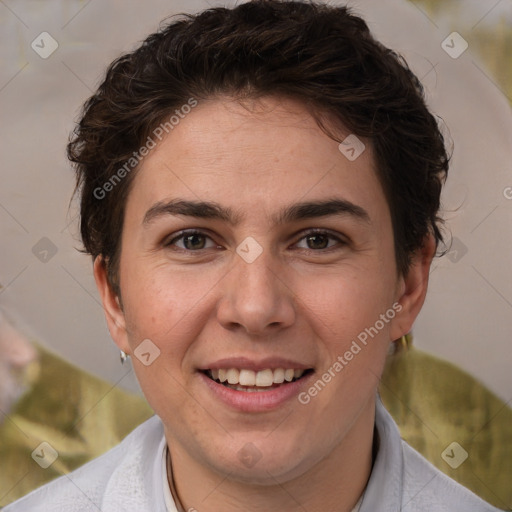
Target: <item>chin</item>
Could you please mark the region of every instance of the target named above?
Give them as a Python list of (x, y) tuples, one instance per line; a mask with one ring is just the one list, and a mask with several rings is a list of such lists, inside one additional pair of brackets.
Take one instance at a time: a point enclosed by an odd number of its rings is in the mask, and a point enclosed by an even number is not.
[(243, 441), (235, 444), (242, 448), (233, 450), (232, 446), (226, 447), (225, 456), (219, 459), (218, 452), (211, 454), (213, 465), (216, 471), (224, 475), (229, 475), (229, 479), (245, 484), (266, 486), (284, 483), (300, 476), (316, 463), (316, 458), (308, 462), (307, 455), (301, 453), (300, 442), (298, 447), (290, 446), (285, 448), (282, 443), (266, 445), (262, 442)]

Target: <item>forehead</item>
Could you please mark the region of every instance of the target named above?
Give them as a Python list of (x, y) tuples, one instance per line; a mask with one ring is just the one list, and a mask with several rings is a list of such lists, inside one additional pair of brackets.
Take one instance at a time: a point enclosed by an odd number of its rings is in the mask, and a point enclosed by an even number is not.
[[(219, 98), (202, 102), (180, 120), (146, 157), (135, 176), (127, 207), (134, 203), (138, 206), (146, 206), (175, 197), (197, 200), (219, 202), (238, 211), (274, 213), (278, 205), (337, 195), (355, 204), (364, 203), (376, 216), (380, 209), (387, 210), (384, 194), (377, 178), (371, 146), (365, 142), (364, 150), (356, 159), (350, 159), (338, 147), (339, 143), (324, 133), (303, 105), (293, 100), (267, 97), (259, 100), (240, 103), (228, 98)], [(345, 130), (338, 129), (340, 140), (355, 137)]]

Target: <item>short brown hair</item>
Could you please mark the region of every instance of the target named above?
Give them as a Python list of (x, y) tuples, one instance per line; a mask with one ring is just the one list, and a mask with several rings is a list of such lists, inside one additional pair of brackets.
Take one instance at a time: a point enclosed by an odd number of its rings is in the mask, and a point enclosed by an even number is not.
[(81, 204), (80, 230), (85, 251), (95, 257), (104, 256), (110, 281), (119, 293), (117, 276), (125, 205), (136, 170), (125, 173), (99, 198), (98, 188), (112, 179), (142, 145), (155, 127), (193, 97), (195, 101), (223, 94), (236, 99), (280, 95), (299, 100), (309, 109), (321, 128), (330, 136), (322, 121), (322, 114), (326, 113), (355, 135), (367, 138), (374, 150), (377, 170), (391, 213), (397, 268), (401, 274), (407, 273), (412, 253), (423, 245), (426, 236), (431, 232), (438, 244), (442, 239), (438, 214), (441, 188), (447, 173), (449, 160), (442, 135), (435, 119), (425, 104), (422, 85), (402, 58), (373, 38), (365, 22), (347, 8), (294, 1), (254, 0), (232, 8), (212, 8), (195, 15), (183, 15), (149, 36), (135, 51), (122, 55), (111, 64), (95, 94), (85, 103), (81, 117), (68, 145), (68, 157), (75, 165)]

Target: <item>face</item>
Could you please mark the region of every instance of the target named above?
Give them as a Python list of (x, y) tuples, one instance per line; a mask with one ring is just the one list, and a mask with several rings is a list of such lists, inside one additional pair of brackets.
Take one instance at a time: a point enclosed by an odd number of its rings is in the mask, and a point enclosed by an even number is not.
[[(397, 275), (389, 209), (377, 177), (370, 145), (351, 162), (298, 102), (270, 97), (244, 106), (226, 98), (202, 102), (146, 157), (134, 180), (126, 205), (119, 273), (123, 310), (117, 307), (100, 262), (96, 261), (95, 274), (105, 306), (111, 333), (119, 347), (132, 355), (133, 366), (146, 397), (163, 422), (173, 458), (193, 460), (202, 467), (221, 474), (231, 473), (242, 481), (267, 482), (269, 474), (283, 481), (308, 473), (319, 461), (341, 453), (373, 425), (374, 396), (390, 341), (407, 333), (424, 295), (425, 262), (409, 280)], [(349, 135), (340, 131), (340, 141)]]

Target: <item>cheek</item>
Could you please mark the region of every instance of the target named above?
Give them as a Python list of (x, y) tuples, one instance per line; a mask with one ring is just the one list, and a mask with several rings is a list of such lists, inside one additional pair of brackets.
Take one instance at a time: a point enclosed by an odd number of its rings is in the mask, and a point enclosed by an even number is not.
[[(158, 347), (161, 357), (158, 361), (165, 361), (165, 367), (160, 370), (172, 374), (173, 378), (181, 380), (186, 379), (190, 358), (194, 350), (194, 341), (200, 337), (212, 314), (216, 287), (225, 273), (219, 272), (211, 268), (207, 271), (199, 269), (193, 271), (181, 269), (175, 266), (171, 269), (167, 264), (152, 265), (140, 264), (125, 265), (125, 270), (130, 278), (126, 280), (126, 285), (123, 289), (123, 299), (125, 303), (125, 315), (128, 340), (133, 351), (143, 340), (148, 339)], [(140, 377), (146, 381), (154, 378), (160, 366), (154, 366), (150, 375), (146, 375), (144, 368), (140, 368)]]
[[(190, 395), (185, 391), (190, 375), (190, 368), (183, 368), (193, 343), (200, 335), (203, 322), (199, 318), (203, 298), (207, 290), (198, 288), (199, 279), (192, 281), (161, 267), (152, 269), (145, 274), (139, 273), (137, 279), (132, 272), (130, 285), (122, 292), (126, 294), (125, 314), (128, 340), (133, 353), (132, 364), (142, 390), (148, 402), (160, 416), (165, 417), (174, 410), (185, 408), (190, 401)], [(137, 350), (144, 340), (149, 340), (154, 344), (157, 357), (147, 366), (137, 358)]]
[(137, 338), (150, 338), (158, 345), (161, 350), (166, 350), (169, 340), (174, 338), (180, 340), (183, 330), (192, 328), (197, 323), (193, 321), (194, 313), (205, 293), (204, 289), (198, 285), (200, 280), (191, 280), (163, 268), (159, 268), (147, 273), (139, 278), (131, 278), (130, 285), (126, 287), (125, 311), (127, 323), (128, 334), (132, 342), (136, 342)]
[(329, 339), (334, 344), (338, 343), (342, 347), (348, 340), (356, 337), (361, 332), (373, 325), (392, 305), (394, 295), (393, 291), (394, 281), (386, 276), (394, 274), (385, 271), (385, 267), (380, 267), (376, 265), (363, 268), (347, 265), (335, 273), (314, 278), (303, 283), (297, 291), (297, 295), (301, 300), (312, 319), (316, 319), (316, 325), (324, 334), (323, 338)]

